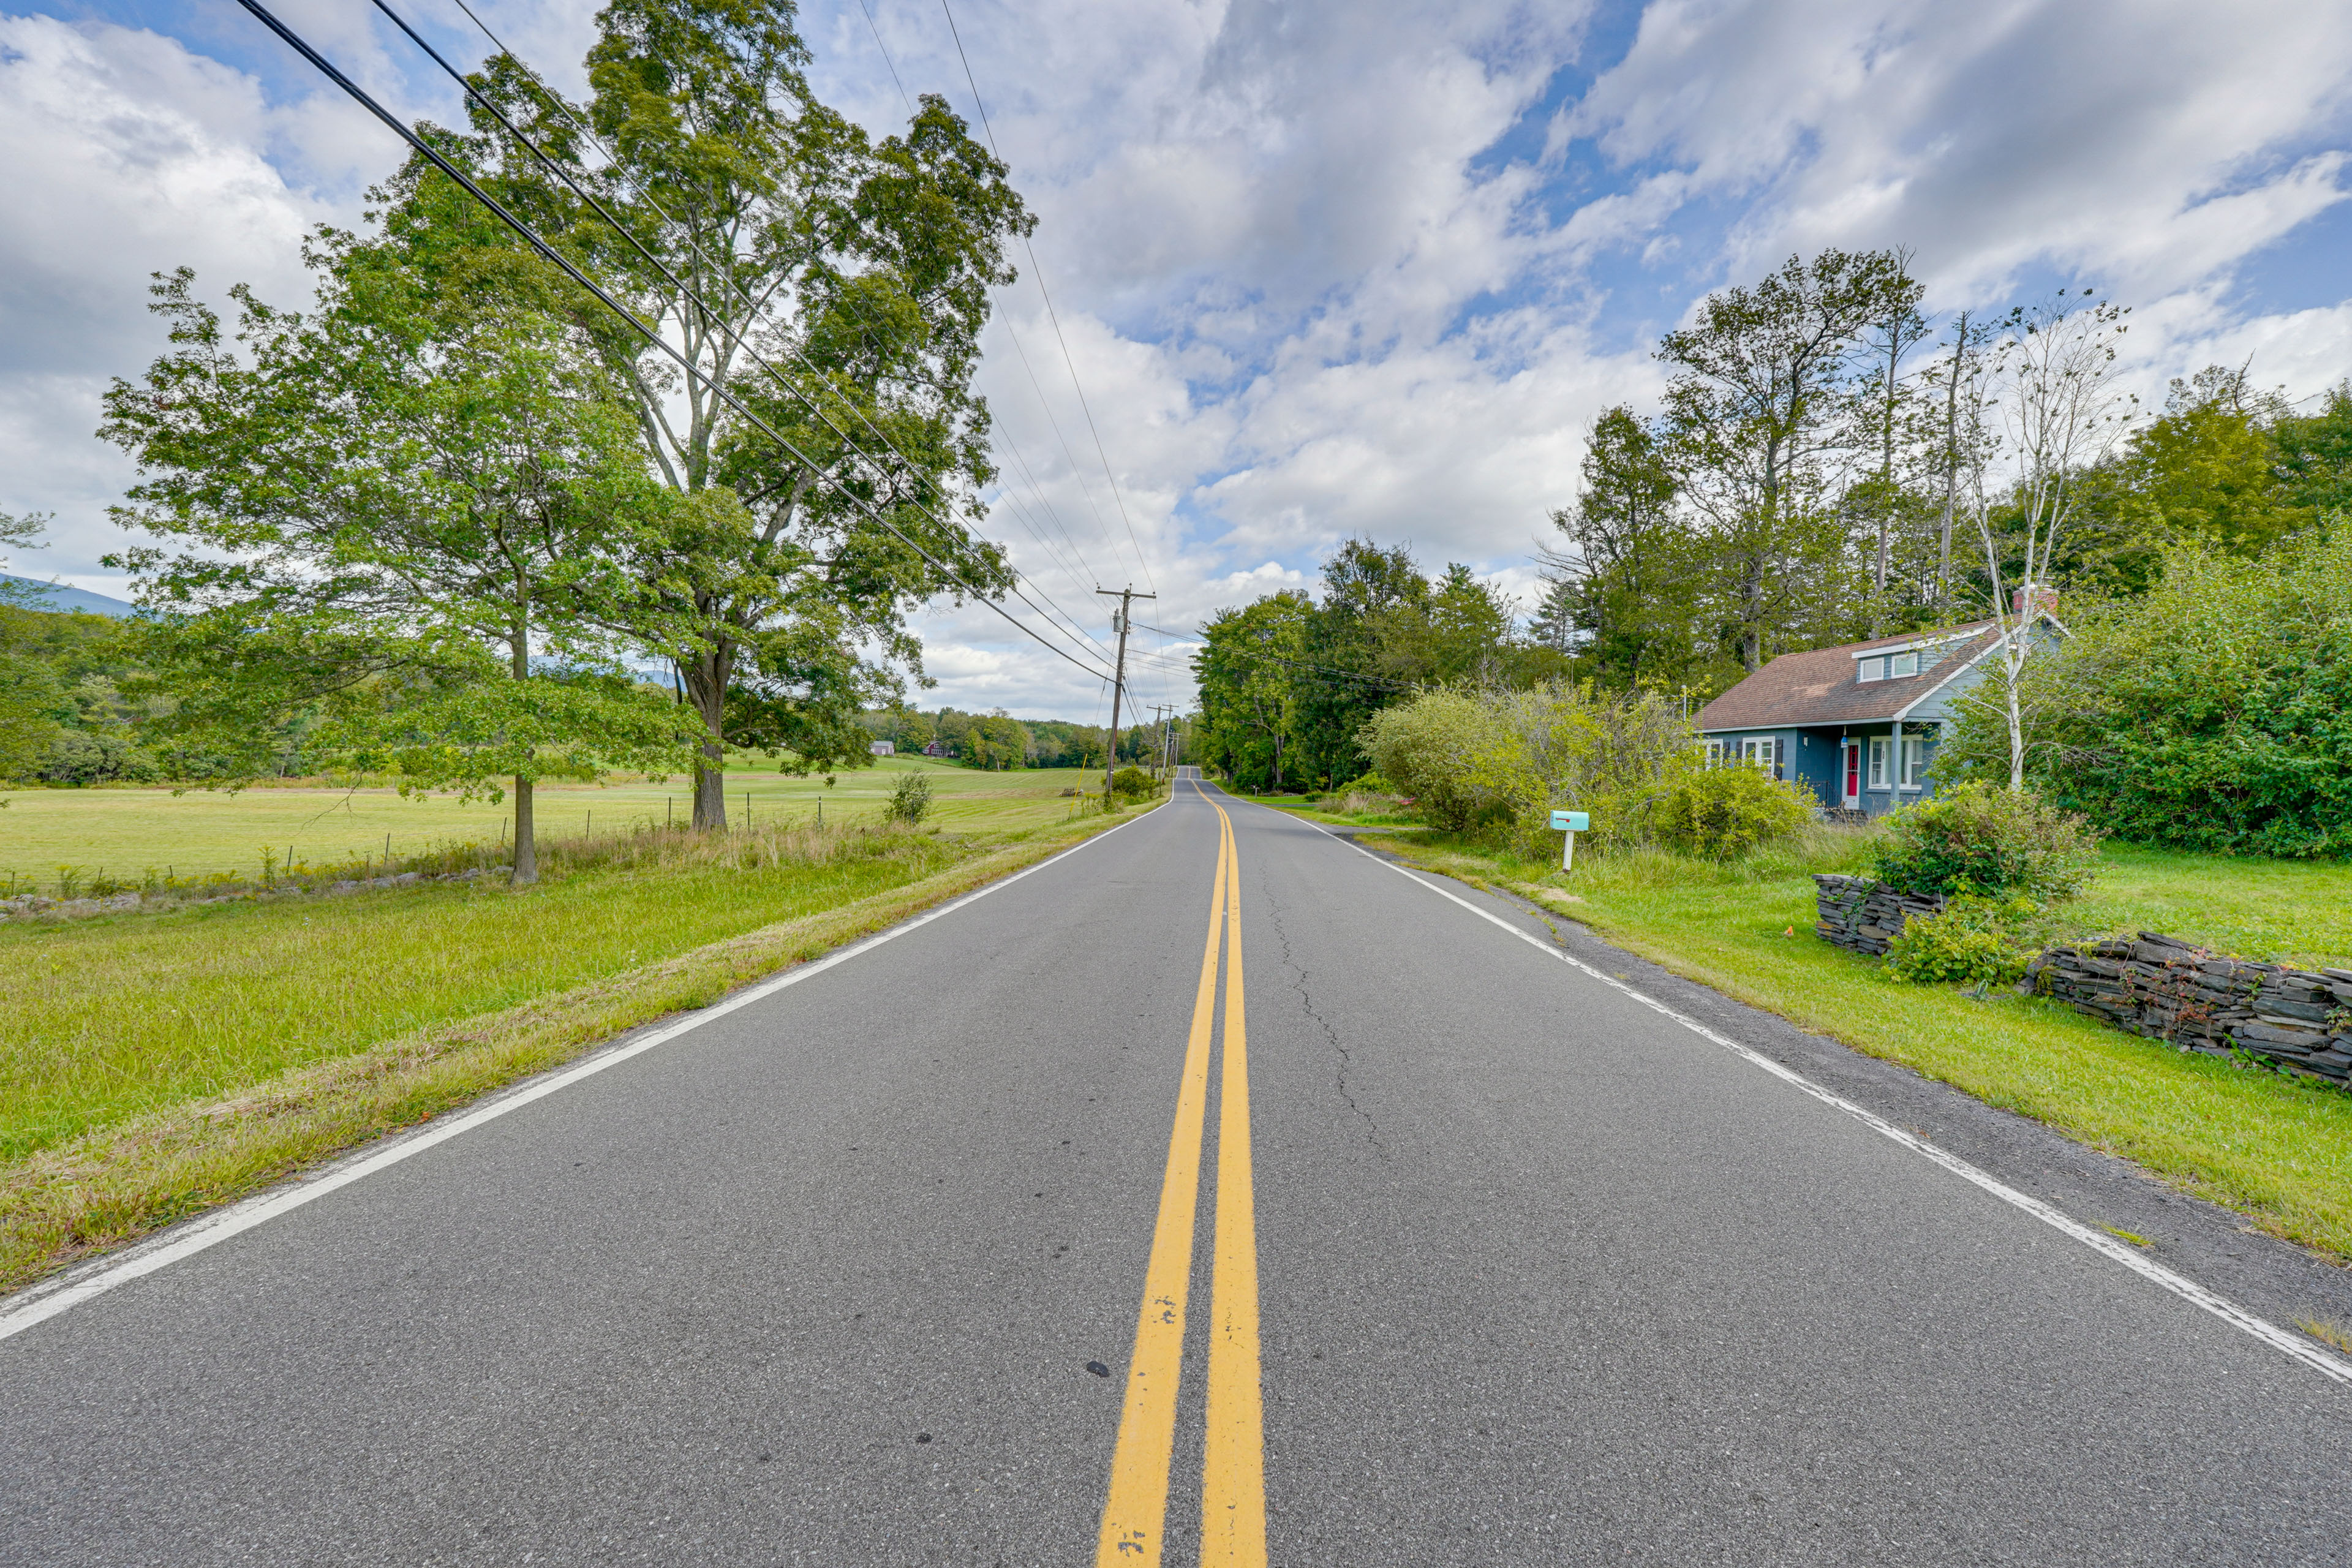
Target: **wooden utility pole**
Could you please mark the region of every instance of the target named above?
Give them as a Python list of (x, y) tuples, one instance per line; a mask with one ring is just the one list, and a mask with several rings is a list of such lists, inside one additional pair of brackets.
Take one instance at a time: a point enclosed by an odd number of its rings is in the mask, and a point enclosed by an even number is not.
[(1164, 771), (1169, 767), (1167, 755), (1169, 730), (1168, 716), (1171, 716), (1176, 710), (1171, 705), (1151, 705), (1151, 710), (1155, 717), (1155, 721), (1162, 731), (1160, 751), (1160, 765), (1154, 772)]
[(1105, 809), (1109, 807), (1112, 797), (1112, 782), (1116, 774), (1120, 710), (1124, 679), (1124, 657), (1131, 618), (1131, 602), (1137, 598), (1156, 599), (1156, 594), (1136, 594), (1130, 584), (1121, 591), (1097, 590), (1097, 595), (1120, 597), (1121, 606), (1115, 616), (1115, 627), (1118, 634), (1110, 726), (1107, 740)]

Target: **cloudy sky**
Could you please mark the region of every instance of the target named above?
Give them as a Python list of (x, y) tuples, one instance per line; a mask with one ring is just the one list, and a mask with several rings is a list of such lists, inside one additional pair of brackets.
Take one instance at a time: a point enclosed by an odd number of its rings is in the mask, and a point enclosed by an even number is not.
[[(992, 521), (1040, 595), (1107, 639), (1097, 585), (1156, 588), (1148, 624), (1181, 631), (1218, 606), (1312, 578), (1318, 560), (1351, 533), (1411, 543), (1430, 567), (1458, 559), (1525, 593), (1531, 546), (1572, 492), (1581, 427), (1606, 404), (1655, 393), (1648, 344), (1707, 291), (1822, 246), (1912, 247), (1936, 310), (2017, 302), (2062, 285), (2094, 285), (2134, 306), (2133, 373), (2149, 391), (2207, 363), (2251, 361), (2256, 382), (2306, 397), (2352, 371), (2352, 7), (2299, 0), (1654, 0), (1646, 5), (1481, 0), (951, 0), (996, 139), (1042, 222), (1034, 242), (1059, 333), (1031, 268), (1001, 297), (985, 372), (1007, 484)], [(213, 293), (239, 279), (289, 303), (304, 295), (296, 246), (310, 225), (354, 220), (361, 189), (397, 163), (398, 147), (228, 0), (60, 3), (10, 13), (0, 4), (0, 510), (54, 511), (56, 543), (11, 569), (121, 595), (97, 558), (120, 542), (104, 517), (129, 470), (91, 436), (107, 377), (136, 374), (161, 346), (142, 293), (149, 271), (187, 263)], [(969, 116), (974, 102), (939, 0), (823, 0), (801, 13), (823, 95), (879, 133), (904, 121), (907, 94), (940, 90)], [(925, 622), (936, 702), (1085, 719), (1102, 711), (1102, 684), (971, 610)], [(362, 0), (281, 0), (278, 13), (407, 116), (457, 120), (455, 100)], [(474, 0), (484, 19), (558, 85), (575, 89), (594, 8), (590, 0)], [(1186, 702), (1181, 639), (1141, 634), (1137, 700)], [(469, 65), (486, 49), (451, 0), (394, 0)]]

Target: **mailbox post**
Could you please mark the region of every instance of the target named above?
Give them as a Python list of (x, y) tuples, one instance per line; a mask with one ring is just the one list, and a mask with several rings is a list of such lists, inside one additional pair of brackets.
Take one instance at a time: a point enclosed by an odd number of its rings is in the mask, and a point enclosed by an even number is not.
[(1556, 831), (1562, 831), (1566, 834), (1562, 866), (1563, 873), (1572, 869), (1573, 849), (1577, 832), (1591, 830), (1589, 813), (1562, 810), (1553, 810), (1550, 815), (1550, 827)]

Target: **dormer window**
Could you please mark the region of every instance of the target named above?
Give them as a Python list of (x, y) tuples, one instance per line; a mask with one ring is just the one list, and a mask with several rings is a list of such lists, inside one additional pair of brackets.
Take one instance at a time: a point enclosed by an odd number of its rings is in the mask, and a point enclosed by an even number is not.
[(1918, 674), (1919, 655), (1915, 651), (1907, 651), (1890, 656), (1889, 678), (1904, 678)]
[(1885, 659), (1882, 657), (1873, 657), (1858, 660), (1856, 667), (1858, 682), (1870, 682), (1885, 679)]

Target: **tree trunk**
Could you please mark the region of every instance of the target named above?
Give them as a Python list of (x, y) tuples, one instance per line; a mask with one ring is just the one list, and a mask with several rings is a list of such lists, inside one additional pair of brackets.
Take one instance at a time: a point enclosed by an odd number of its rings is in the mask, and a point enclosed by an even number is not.
[(705, 733), (694, 779), (692, 826), (697, 832), (725, 830), (727, 824), (725, 795), (723, 725), (725, 693), (731, 670), (731, 651), (724, 648), (698, 656), (685, 676), (686, 695), (704, 721)]
[(533, 783), (528, 776), (518, 775), (514, 780), (515, 840), (510, 880), (513, 885), (529, 885), (538, 881), (535, 845)]

